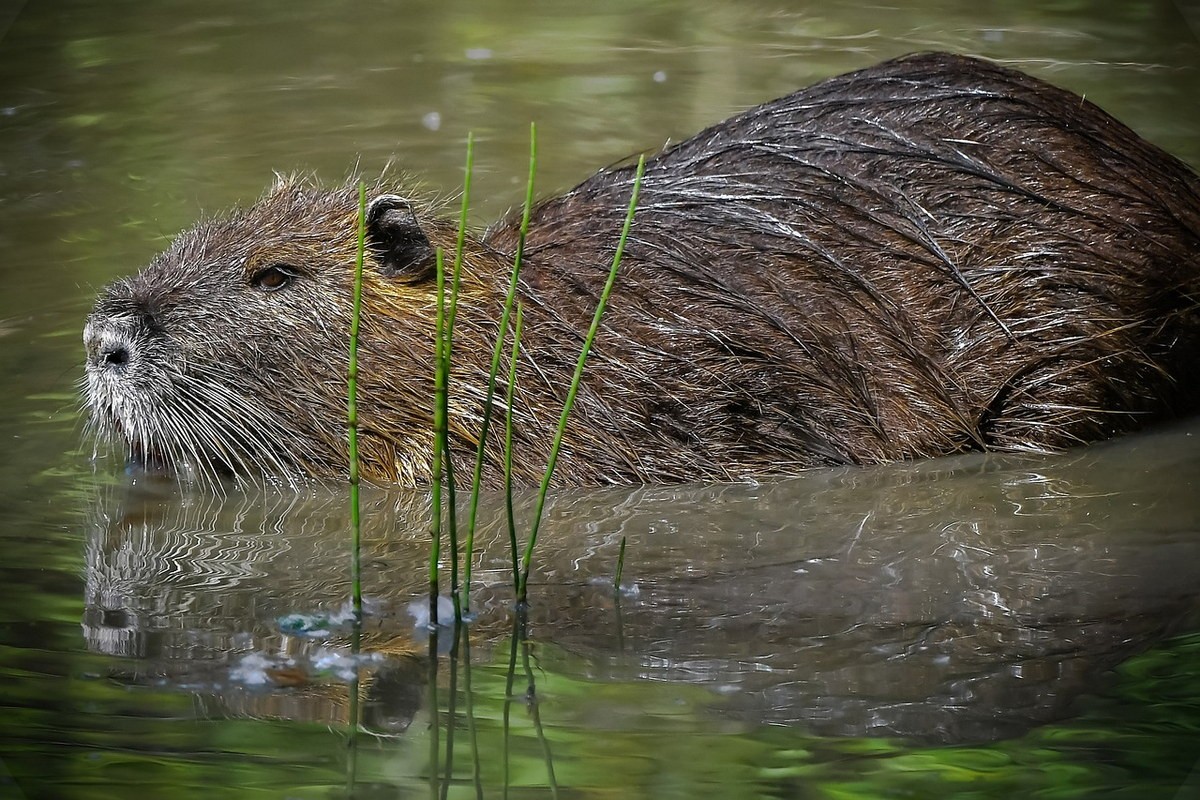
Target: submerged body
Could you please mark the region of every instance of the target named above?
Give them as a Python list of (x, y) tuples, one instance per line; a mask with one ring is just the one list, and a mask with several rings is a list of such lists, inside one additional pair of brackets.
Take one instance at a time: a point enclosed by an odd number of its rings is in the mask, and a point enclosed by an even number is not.
[[(649, 159), (625, 259), (566, 434), (556, 476), (563, 483), (648, 482), (760, 478), (820, 465), (881, 462), (981, 449), (1036, 452), (1099, 439), (1200, 407), (1200, 182), (1195, 173), (1075, 94), (985, 62), (941, 53), (903, 58), (829, 80), (731, 118)], [(98, 427), (116, 430), (141, 460), (190, 465), (197, 474), (335, 478), (346, 474), (345, 379), (357, 208), (356, 190), (283, 182), (254, 207), (189, 230), (139, 275), (110, 286), (88, 321), (88, 398)], [(376, 482), (420, 485), (430, 478), (434, 312), (433, 248), (453, 250), (454, 230), (378, 185), (372, 190), (359, 369), (363, 474)], [(518, 480), (538, 477), (582, 339), (608, 268), (632, 187), (633, 167), (606, 170), (533, 209), (519, 293), (526, 319), (514, 404)], [(509, 218), (468, 244), (453, 360), (450, 431), (454, 450), (466, 466), (478, 439), (490, 357), (517, 238), (517, 218)], [(501, 475), (500, 426), (487, 442), (487, 479)]]

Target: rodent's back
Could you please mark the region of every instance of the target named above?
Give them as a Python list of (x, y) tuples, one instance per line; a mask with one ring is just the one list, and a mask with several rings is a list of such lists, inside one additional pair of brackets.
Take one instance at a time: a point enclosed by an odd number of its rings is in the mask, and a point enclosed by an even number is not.
[[(973, 449), (1044, 450), (1102, 438), (1152, 419), (1196, 410), (1198, 391), (1193, 368), (1200, 341), (1200, 183), (1192, 171), (1077, 95), (992, 64), (954, 55), (910, 56), (831, 80), (744, 112), (649, 160), (632, 236), (576, 421), (577, 435), (611, 439), (598, 461), (582, 466), (604, 480), (745, 477), (828, 463), (887, 461)], [(589, 312), (614, 245), (631, 188), (632, 166), (604, 171), (535, 209), (527, 242), (526, 299), (532, 307), (531, 358), (552, 359)], [(516, 237), (511, 221), (490, 231), (486, 243), (510, 252)]]

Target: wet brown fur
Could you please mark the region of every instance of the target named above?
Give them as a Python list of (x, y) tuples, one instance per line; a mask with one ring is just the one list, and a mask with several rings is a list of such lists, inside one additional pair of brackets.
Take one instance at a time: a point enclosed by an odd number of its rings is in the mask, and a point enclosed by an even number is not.
[[(941, 53), (907, 57), (832, 79), (726, 120), (651, 159), (622, 270), (565, 439), (557, 478), (564, 483), (649, 482), (759, 478), (827, 464), (883, 462), (973, 450), (1043, 451), (1096, 440), (1163, 418), (1195, 412), (1200, 400), (1195, 365), (1200, 343), (1200, 181), (1192, 171), (1076, 95), (990, 63)], [(140, 342), (121, 380), (91, 368), (91, 403), (100, 427), (114, 427), (141, 452), (239, 473), (340, 478), (346, 473), (345, 379), (357, 193), (283, 181), (255, 207), (187, 232), (141, 274), (111, 287), (90, 319), (92, 360), (102, 330)], [(521, 289), (527, 325), (516, 398), (518, 480), (533, 481), (541, 472), (567, 383), (614, 248), (631, 187), (632, 166), (605, 170), (533, 211)], [(367, 264), (360, 365), (364, 474), (373, 480), (420, 486), (430, 477), (434, 283), (427, 270), (390, 272), (376, 250)], [(452, 431), (459, 468), (466, 469), (478, 434), (486, 375), (518, 227), (512, 216), (469, 243), (454, 355)], [(251, 420), (238, 435), (192, 431), (136, 435), (138, 419), (181, 413), (161, 399), (174, 377), (204, 364), (240, 400), (227, 406)], [(265, 294), (247, 285), (251, 275), (268, 263), (292, 264), (302, 275), (285, 290)], [(453, 250), (454, 227), (418, 209), (416, 220), (429, 245)], [(498, 425), (488, 442), (488, 480), (498, 481), (502, 450)]]

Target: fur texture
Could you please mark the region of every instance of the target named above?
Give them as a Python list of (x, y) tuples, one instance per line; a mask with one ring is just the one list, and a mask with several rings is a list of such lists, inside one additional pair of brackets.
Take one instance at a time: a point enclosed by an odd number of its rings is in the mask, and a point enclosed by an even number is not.
[[(563, 484), (755, 479), (821, 465), (920, 458), (968, 450), (1043, 451), (1089, 442), (1198, 408), (1196, 363), (1200, 342), (1200, 181), (1191, 170), (1075, 94), (985, 61), (925, 53), (837, 77), (722, 122), (650, 159), (625, 259), (568, 430), (556, 477)], [(251, 209), (196, 226), (140, 274), (110, 287), (88, 321), (88, 397), (98, 429), (116, 431), (143, 460), (190, 465), (198, 476), (342, 478), (347, 469), (344, 396), (356, 209), (356, 191), (284, 180)], [(430, 476), (434, 284), (423, 258), (435, 246), (453, 252), (453, 226), (400, 203), (385, 208), (371, 234), (360, 363), (364, 475), (378, 482), (421, 486)], [(520, 292), (527, 319), (515, 397), (518, 481), (539, 476), (572, 369), (616, 243), (632, 184), (632, 166), (604, 170), (533, 211)], [(470, 242), (455, 337), (451, 427), (460, 473), (468, 467), (479, 430), (487, 370), (520, 220), (511, 216)], [(488, 480), (499, 481), (502, 447), (499, 424), (488, 444)], [(264, 291), (261, 275), (273, 264), (285, 267), (286, 286)], [(388, 197), (396, 188), (380, 183), (371, 196)]]

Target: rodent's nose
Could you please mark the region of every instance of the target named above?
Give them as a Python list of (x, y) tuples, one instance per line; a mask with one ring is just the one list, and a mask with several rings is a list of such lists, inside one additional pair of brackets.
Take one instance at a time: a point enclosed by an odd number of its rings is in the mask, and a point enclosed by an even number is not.
[(135, 352), (134, 344), (129, 336), (110, 327), (89, 322), (84, 331), (84, 340), (88, 363), (92, 369), (104, 371), (118, 371), (124, 369), (133, 359)]

